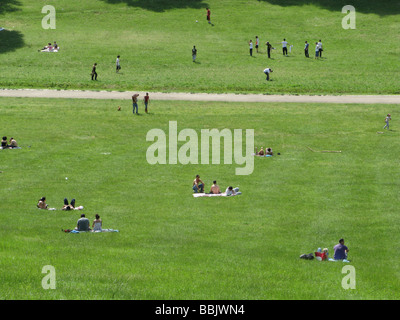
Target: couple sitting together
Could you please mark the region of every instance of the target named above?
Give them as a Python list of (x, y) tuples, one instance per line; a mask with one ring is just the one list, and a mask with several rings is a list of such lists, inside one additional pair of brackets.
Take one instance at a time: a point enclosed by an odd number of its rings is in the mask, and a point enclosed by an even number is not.
[(58, 51), (60, 48), (56, 42), (57, 41), (54, 41), (54, 45), (50, 44), (52, 43), (48, 43), (48, 45), (44, 46), (45, 47), (37, 51), (42, 52), (58, 52)]
[[(242, 194), (239, 192), (239, 188), (234, 188), (231, 186), (228, 187), (224, 193), (221, 192), (216, 180), (214, 180), (212, 185), (208, 194), (223, 194), (227, 196), (236, 195)], [(196, 175), (196, 177), (193, 182), (193, 186), (192, 188), (195, 194), (196, 193), (204, 193), (204, 184), (199, 175)]]
[(77, 227), (74, 229), (77, 231), (84, 231), (101, 232), (102, 230), (102, 220), (101, 220), (99, 215), (97, 214), (95, 215), (95, 219), (92, 224), (92, 228), (90, 228), (90, 223), (89, 219), (85, 217), (85, 214), (81, 214), (81, 218), (77, 221)]
[(5, 137), (4, 135), (1, 141), (1, 149), (19, 149), (18, 145), (15, 139), (14, 138), (10, 138), (10, 140), (8, 143), (6, 135)]
[(260, 150), (260, 151), (257, 152), (257, 148), (256, 147), (256, 151), (255, 155), (264, 156), (268, 156), (266, 155), (272, 156), (273, 154), (273, 152), (271, 148), (266, 148), (264, 152), (264, 150), (262, 146)]

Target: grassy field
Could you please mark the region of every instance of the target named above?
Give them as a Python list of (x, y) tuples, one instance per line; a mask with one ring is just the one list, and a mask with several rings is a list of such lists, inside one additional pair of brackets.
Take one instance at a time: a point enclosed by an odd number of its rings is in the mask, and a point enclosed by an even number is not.
[[(356, 30), (346, 30), (342, 28), (342, 19), (346, 16), (341, 11), (343, 6), (349, 4), (344, 0), (264, 0), (260, 1), (226, 0), (182, 0), (178, 1), (146, 0), (88, 0), (82, 1), (60, 0), (50, 0), (45, 3), (34, 0), (3, 0), (0, 5), (0, 27), (7, 29), (0, 32), (0, 54), (1, 60), (0, 87), (17, 88), (47, 88), (70, 89), (210, 92), (320, 94), (399, 94), (399, 79), (392, 74), (398, 71), (400, 26), (398, 22), (400, 4), (392, 0), (374, 1), (361, 0), (353, 2), (356, 12)], [(42, 20), (46, 14), (40, 12), (45, 4), (54, 6), (56, 10), (56, 29), (42, 29)], [(56, 40), (61, 47), (60, 53), (38, 53), (47, 42)], [(249, 39), (255, 40), (257, 34), (261, 40), (260, 53), (255, 53), (250, 57), (248, 47)], [(282, 56), (280, 43), (284, 38), (294, 45), (292, 53), (287, 57)], [(317, 61), (313, 57), (315, 44), (321, 38), (324, 46), (323, 58)], [(90, 81), (91, 65), (98, 63), (98, 82)], [(265, 41), (270, 41), (276, 49), (269, 60), (266, 56)], [(266, 83), (263, 71), (268, 66), (274, 70), (271, 82)], [(115, 74), (115, 58), (121, 54), (121, 74)], [(310, 59), (304, 58), (303, 49), (306, 39), (310, 44)], [(191, 50), (194, 44), (198, 49), (197, 63), (192, 63)], [(206, 23), (206, 6), (211, 8), (212, 26)]]
[[(153, 101), (150, 114), (132, 115), (129, 101), (1, 98), (0, 103), (0, 124), (2, 135), (15, 136), (22, 150), (0, 150), (0, 190), (2, 197), (0, 208), (0, 299), (399, 299), (399, 268), (394, 255), (399, 245), (399, 183), (398, 152), (400, 145), (398, 124), (399, 112), (389, 105), (250, 104)], [(146, 141), (146, 133), (155, 127), (168, 132), (168, 121), (177, 120), (179, 130), (190, 127), (198, 132), (204, 128), (255, 129), (255, 146), (271, 146), (280, 156), (255, 160), (253, 175), (235, 176), (236, 165), (149, 165), (146, 160), (146, 150), (152, 143)], [(87, 234), (65, 234), (60, 228), (73, 228), (81, 212), (41, 211), (35, 207), (38, 199), (45, 195), (51, 207), (61, 208), (64, 197), (75, 199), (92, 222), (96, 212), (103, 218), (103, 227), (118, 229), (119, 233)], [(332, 248), (342, 236), (350, 249), (349, 258), (356, 271), (356, 290), (344, 290), (341, 285), (343, 263), (308, 261), (299, 259), (300, 254), (313, 252), (319, 247)], [(228, 185), (239, 186), (243, 195), (231, 198), (192, 198), (191, 183), (196, 173), (200, 174), (208, 189), (215, 178), (223, 189)], [(44, 265), (53, 265), (56, 271), (56, 290), (44, 290), (41, 285)], [(384, 115), (392, 113), (392, 129), (381, 134)], [(341, 150), (342, 153), (312, 153), (307, 146), (317, 150)]]

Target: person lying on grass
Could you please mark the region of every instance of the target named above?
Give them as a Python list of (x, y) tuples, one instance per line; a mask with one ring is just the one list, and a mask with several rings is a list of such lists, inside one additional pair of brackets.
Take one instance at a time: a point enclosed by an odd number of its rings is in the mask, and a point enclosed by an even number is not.
[(196, 175), (196, 178), (194, 179), (192, 188), (194, 192), (195, 193), (199, 193), (197, 192), (203, 193), (204, 191), (204, 184), (202, 180), (201, 180), (199, 175)]
[(65, 211), (74, 210), (82, 210), (83, 208), (83, 206), (81, 206), (75, 207), (75, 199), (72, 199), (70, 204), (68, 204), (68, 202), (67, 198), (64, 198), (64, 204), (62, 208), (62, 210), (67, 210)]
[(239, 189), (238, 187), (234, 188), (231, 186), (230, 186), (226, 189), (225, 194), (226, 192), (226, 196), (230, 196), (239, 195), (242, 193), (240, 191), (239, 193)]

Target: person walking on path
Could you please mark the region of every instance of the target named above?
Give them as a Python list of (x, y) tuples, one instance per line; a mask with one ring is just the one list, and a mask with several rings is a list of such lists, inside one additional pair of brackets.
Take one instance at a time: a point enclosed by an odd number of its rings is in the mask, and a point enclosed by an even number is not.
[(391, 119), (391, 115), (389, 114), (388, 113), (385, 119), (385, 123), (386, 123), (384, 127), (383, 128), (383, 129), (387, 128), (389, 131), (389, 122)]
[(306, 40), (305, 42), (305, 48), (304, 49), (305, 53), (305, 57), (307, 57), (308, 59), (309, 55), (309, 44)]
[(192, 59), (194, 63), (197, 55), (197, 50), (195, 46), (193, 46), (192, 51)]
[(138, 111), (137, 98), (139, 95), (140, 94), (135, 94), (132, 96), (133, 108), (133, 114), (135, 114), (135, 108), (136, 110), (136, 114), (138, 114)]
[(91, 80), (97, 80), (97, 73), (96, 71), (97, 63), (94, 63), (93, 68), (92, 66)]
[(145, 96), (144, 97), (144, 101), (143, 99), (145, 107), (145, 112), (148, 113), (148, 107), (149, 99), (149, 95), (147, 92)]

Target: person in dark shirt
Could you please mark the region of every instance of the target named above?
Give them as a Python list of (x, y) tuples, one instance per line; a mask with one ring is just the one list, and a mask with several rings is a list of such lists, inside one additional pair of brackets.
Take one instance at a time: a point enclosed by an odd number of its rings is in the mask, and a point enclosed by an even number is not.
[(97, 63), (94, 63), (94, 64), (92, 68), (91, 79), (93, 80), (97, 80), (97, 73), (96, 71)]

